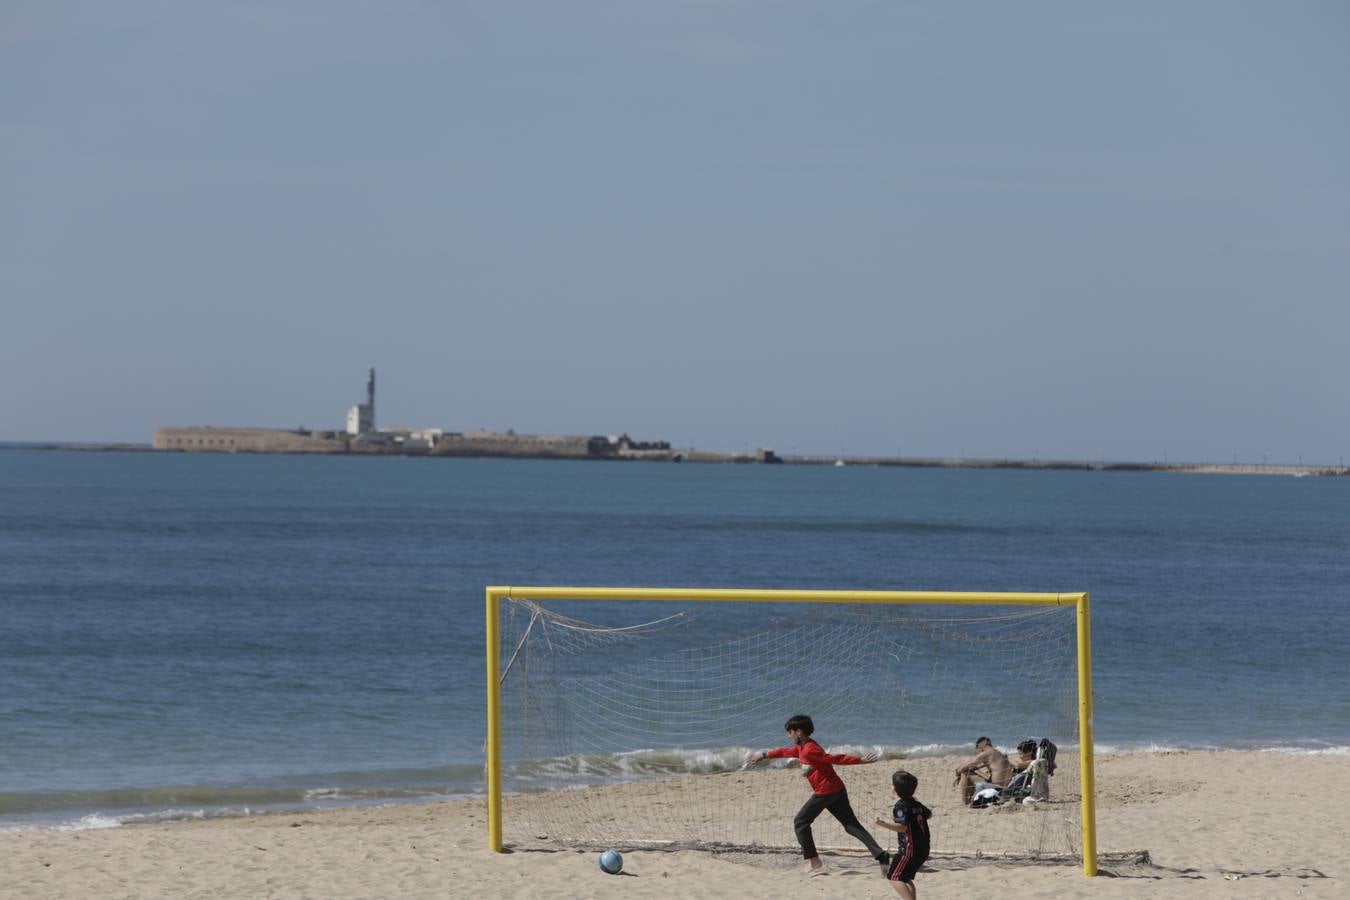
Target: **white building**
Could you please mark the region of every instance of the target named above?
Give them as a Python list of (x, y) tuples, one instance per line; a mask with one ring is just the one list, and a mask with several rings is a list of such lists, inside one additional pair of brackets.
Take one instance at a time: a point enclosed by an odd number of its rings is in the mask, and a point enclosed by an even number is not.
[(351, 435), (358, 435), (370, 432), (375, 429), (375, 371), (373, 367), (369, 370), (369, 376), (367, 386), (367, 402), (349, 408), (347, 416), (347, 433)]
[(374, 425), (373, 408), (368, 404), (359, 404), (348, 409), (346, 430), (349, 435), (356, 435), (373, 431)]

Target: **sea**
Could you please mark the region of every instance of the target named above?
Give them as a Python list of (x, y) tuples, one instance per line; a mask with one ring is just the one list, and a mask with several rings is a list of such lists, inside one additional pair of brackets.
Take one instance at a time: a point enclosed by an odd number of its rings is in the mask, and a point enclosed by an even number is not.
[(446, 799), (482, 794), (485, 726), (484, 589), (486, 585), (586, 585), (1092, 592), (1097, 751), (1239, 750), (1345, 756), (1350, 743), (1350, 478), (1120, 472), (793, 466), (51, 451), (0, 447), (0, 829), (115, 827), (134, 822)]

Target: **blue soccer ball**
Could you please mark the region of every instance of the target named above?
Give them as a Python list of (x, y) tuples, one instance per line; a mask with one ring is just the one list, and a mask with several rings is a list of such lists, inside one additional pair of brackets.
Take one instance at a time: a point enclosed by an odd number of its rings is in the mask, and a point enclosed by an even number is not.
[(614, 850), (607, 850), (600, 855), (599, 860), (599, 868), (608, 874), (617, 875), (622, 870), (623, 862), (623, 858), (621, 854)]

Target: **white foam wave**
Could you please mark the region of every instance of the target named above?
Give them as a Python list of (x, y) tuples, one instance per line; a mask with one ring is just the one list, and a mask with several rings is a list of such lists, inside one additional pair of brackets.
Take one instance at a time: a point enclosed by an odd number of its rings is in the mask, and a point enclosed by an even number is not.
[(1279, 753), (1292, 755), (1313, 756), (1342, 757), (1350, 756), (1350, 746), (1301, 747), (1297, 746), (1271, 746), (1259, 748), (1261, 752)]
[[(1350, 746), (1334, 745), (1310, 741), (1308, 743), (1228, 745), (1189, 743), (1108, 744), (1098, 743), (1094, 746), (1096, 755), (1123, 755), (1242, 752), (1281, 753), (1291, 755), (1339, 757), (1350, 756)], [(1077, 750), (1073, 745), (1061, 746), (1061, 750)]]
[(942, 756), (974, 753), (969, 745), (959, 745), (944, 743), (931, 743), (927, 744), (913, 745), (907, 748), (903, 748), (898, 751), (897, 757), (923, 757)]
[[(530, 789), (568, 786), (576, 781), (620, 781), (691, 774), (710, 774), (734, 771), (742, 767), (748, 754), (762, 748), (731, 746), (711, 748), (646, 748), (611, 753), (573, 754), (543, 759), (523, 760), (507, 766), (506, 775), (516, 788)], [(966, 748), (952, 744), (934, 744), (906, 746), (842, 744), (827, 747), (828, 752), (862, 756), (872, 752), (885, 761), (920, 756), (944, 756), (967, 752)], [(792, 757), (765, 761), (765, 767), (788, 767), (798, 764)]]
[(332, 787), (305, 789), (302, 796), (305, 802), (340, 801), (355, 801), (371, 799), (378, 800), (392, 799), (408, 795), (422, 796), (425, 792), (418, 791), (402, 791), (383, 789), (371, 789)]
[(97, 814), (89, 814), (73, 822), (65, 823), (54, 826), (51, 830), (60, 831), (75, 831), (105, 829), (119, 827), (125, 823), (122, 818)]
[(707, 749), (643, 749), (616, 754), (617, 767), (622, 772), (634, 774), (659, 774), (673, 772), (683, 772), (701, 774), (730, 771), (741, 766), (750, 750), (744, 747), (726, 747)]
[[(201, 808), (189, 810), (171, 808), (148, 813), (134, 813), (121, 817), (124, 823), (190, 820), (199, 820), (207, 818), (207, 811)], [(212, 815), (221, 817), (228, 816), (249, 815), (249, 809), (245, 807), (240, 810), (224, 809), (217, 811)]]
[[(1199, 744), (1172, 744), (1151, 742), (1146, 744), (1126, 744), (1118, 745), (1098, 743), (1094, 744), (1095, 755), (1124, 755), (1217, 752), (1225, 749), (1217, 745)], [(1071, 749), (1066, 745), (1060, 749)]]

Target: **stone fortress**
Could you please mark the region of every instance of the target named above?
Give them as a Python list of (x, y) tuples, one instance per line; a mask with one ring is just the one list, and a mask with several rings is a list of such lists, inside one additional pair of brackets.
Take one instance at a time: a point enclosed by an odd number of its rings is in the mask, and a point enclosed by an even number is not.
[(376, 423), (375, 370), (370, 368), (365, 401), (348, 409), (345, 431), (324, 431), (213, 427), (168, 427), (155, 430), (153, 444), (155, 450), (190, 452), (247, 453), (351, 453), (463, 457), (499, 457), (585, 459), (640, 459), (662, 461), (680, 461), (685, 457), (664, 441), (635, 441), (626, 434), (604, 436), (536, 435), (486, 431), (462, 433), (438, 428), (378, 428)]

